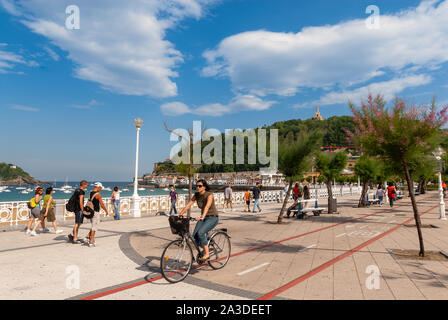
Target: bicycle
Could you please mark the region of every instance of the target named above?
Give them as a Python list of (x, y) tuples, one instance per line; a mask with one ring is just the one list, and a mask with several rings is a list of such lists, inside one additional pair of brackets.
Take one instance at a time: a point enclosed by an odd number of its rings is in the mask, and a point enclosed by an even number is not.
[[(190, 272), (194, 261), (201, 265), (205, 263), (199, 259), (202, 255), (201, 250), (189, 231), (189, 222), (196, 220), (193, 218), (184, 218), (172, 216), (169, 220), (172, 233), (181, 236), (177, 239), (172, 241), (167, 245), (162, 254), (160, 263), (161, 273), (166, 280), (171, 283), (176, 283), (185, 279)], [(231, 248), (230, 237), (227, 233), (227, 228), (215, 229), (209, 237), (207, 234), (210, 258), (207, 262), (214, 270), (222, 269), (227, 263), (230, 257)], [(194, 258), (191, 242), (198, 253)]]

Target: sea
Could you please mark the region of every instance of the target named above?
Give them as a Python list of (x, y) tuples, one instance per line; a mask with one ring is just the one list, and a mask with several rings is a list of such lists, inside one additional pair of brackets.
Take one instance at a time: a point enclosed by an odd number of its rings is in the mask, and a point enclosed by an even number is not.
[[(34, 185), (13, 185), (9, 186), (0, 186), (0, 202), (27, 201), (33, 197), (35, 191), (38, 186)], [(55, 190), (52, 196), (56, 199), (69, 199), (74, 192), (75, 188), (79, 187), (79, 181), (75, 182), (56, 182), (50, 185), (38, 185), (44, 188), (44, 194), (47, 187), (52, 186)], [(113, 189), (116, 185), (119, 189), (121, 197), (132, 196), (134, 191), (133, 187), (128, 187), (128, 185), (132, 185), (132, 182), (101, 182), (104, 188), (101, 192), (104, 198), (111, 197)], [(138, 193), (141, 196), (169, 195), (169, 189), (145, 188), (143, 191), (141, 187)], [(180, 194), (184, 194), (188, 193), (188, 189), (176, 189), (176, 192)], [(89, 182), (87, 190), (89, 193), (93, 188), (93, 183), (98, 181)]]

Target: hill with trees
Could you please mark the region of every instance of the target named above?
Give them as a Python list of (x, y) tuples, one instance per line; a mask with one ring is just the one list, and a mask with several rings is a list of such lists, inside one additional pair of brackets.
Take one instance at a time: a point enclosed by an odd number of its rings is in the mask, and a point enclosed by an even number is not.
[(17, 185), (22, 184), (26, 185), (31, 184), (29, 185), (36, 184), (42, 184), (42, 182), (34, 178), (18, 166), (11, 164), (4, 163), (0, 163), (0, 185)]
[[(262, 129), (267, 129), (267, 141), (269, 141), (269, 129), (278, 129), (279, 144), (283, 142), (288, 142), (292, 143), (296, 141), (301, 134), (306, 132), (319, 131), (322, 133), (322, 146), (328, 147), (331, 143), (334, 146), (348, 146), (347, 140), (348, 136), (346, 130), (354, 133), (354, 128), (353, 117), (349, 116), (334, 116), (320, 122), (312, 119), (300, 120), (302, 119), (294, 119), (276, 122), (269, 126), (263, 126)], [(224, 146), (225, 137), (222, 133), (223, 148), (222, 152), (223, 156), (222, 164), (203, 164), (196, 172), (204, 173), (225, 172), (257, 171), (264, 166), (259, 163), (257, 158), (257, 164), (248, 164), (247, 157), (248, 152), (247, 145), (247, 137), (245, 143), (244, 157), (245, 159), (244, 164), (225, 164), (224, 157), (225, 153)], [(175, 171), (174, 166), (169, 162), (165, 162), (160, 164), (153, 173), (158, 175)], [(202, 149), (209, 144), (209, 141), (202, 141)], [(234, 146), (234, 156), (236, 149)]]

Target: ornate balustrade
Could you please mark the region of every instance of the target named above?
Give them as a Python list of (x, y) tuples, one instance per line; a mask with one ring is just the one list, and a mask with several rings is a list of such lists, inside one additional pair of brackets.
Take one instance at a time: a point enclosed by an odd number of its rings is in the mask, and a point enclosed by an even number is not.
[[(29, 211), (26, 200), (17, 202), (0, 202), (0, 226), (15, 226), (27, 223), (29, 218)], [(167, 195), (162, 196), (145, 196), (141, 197), (140, 207), (142, 215), (154, 215), (161, 211), (169, 211), (171, 203)], [(65, 221), (69, 221), (74, 220), (74, 213), (66, 211), (65, 206), (69, 199), (64, 200), (56, 200), (56, 217)], [(262, 191), (261, 203), (278, 203), (283, 201), (284, 191)], [(340, 187), (336, 186), (333, 190), (333, 197), (336, 198), (346, 195), (361, 194), (361, 187)], [(119, 207), (120, 215), (125, 216), (130, 214), (132, 197), (121, 197)], [(326, 188), (310, 189), (310, 196), (313, 198), (328, 198), (328, 192)], [(245, 205), (244, 192), (233, 192), (233, 205)], [(180, 194), (178, 198), (176, 207), (178, 211), (183, 209), (187, 202), (188, 195)], [(222, 208), (224, 201), (224, 195), (221, 191), (220, 193), (214, 193), (215, 203), (218, 208)], [(111, 215), (114, 215), (114, 207), (110, 198), (103, 198), (104, 203)], [(100, 215), (105, 217), (105, 212), (101, 209)], [(196, 202), (192, 207), (197, 208)]]

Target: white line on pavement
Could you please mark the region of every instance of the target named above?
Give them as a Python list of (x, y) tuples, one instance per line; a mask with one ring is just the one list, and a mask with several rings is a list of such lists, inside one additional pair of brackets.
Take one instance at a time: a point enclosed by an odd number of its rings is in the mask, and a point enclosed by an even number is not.
[(337, 235), (336, 238), (340, 237), (346, 234), (347, 233), (344, 233)]
[(270, 263), (264, 263), (260, 265), (246, 270), (241, 272), (236, 275), (239, 275), (240, 276), (253, 271), (263, 267), (269, 264)]
[(311, 248), (316, 246), (316, 244), (315, 244), (308, 246), (299, 250), (299, 252), (305, 251)]

